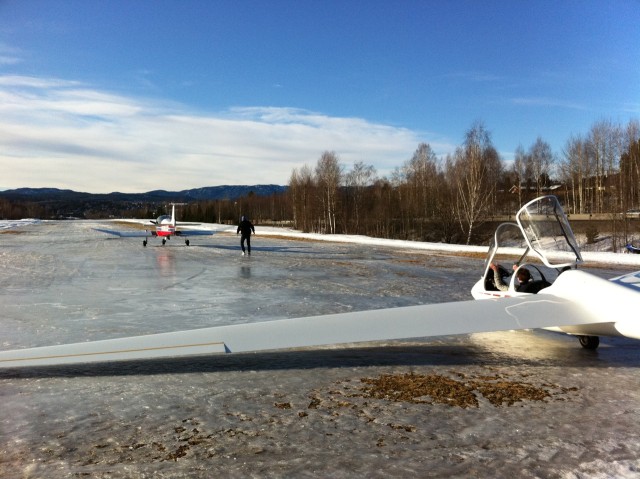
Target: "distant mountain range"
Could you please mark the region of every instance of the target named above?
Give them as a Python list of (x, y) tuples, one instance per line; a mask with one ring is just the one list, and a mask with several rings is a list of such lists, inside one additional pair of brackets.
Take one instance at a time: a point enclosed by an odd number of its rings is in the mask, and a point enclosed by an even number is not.
[(130, 217), (130, 215), (148, 214), (148, 209), (166, 205), (171, 202), (180, 203), (187, 203), (216, 200), (231, 201), (251, 196), (268, 196), (285, 192), (288, 187), (277, 185), (223, 185), (176, 191), (157, 190), (144, 193), (128, 193), (114, 192), (106, 194), (96, 194), (56, 188), (22, 188), (0, 191), (0, 211), (0, 219), (37, 218), (49, 219), (86, 218)]
[(96, 194), (56, 188), (22, 188), (0, 191), (0, 197), (13, 200), (39, 202), (58, 201), (96, 201), (129, 202), (163, 202), (170, 201), (181, 202), (215, 200), (234, 200), (252, 194), (259, 196), (265, 196), (285, 192), (288, 187), (279, 185), (225, 185), (197, 188), (179, 191), (156, 190), (143, 193), (128, 193), (114, 192), (106, 194)]

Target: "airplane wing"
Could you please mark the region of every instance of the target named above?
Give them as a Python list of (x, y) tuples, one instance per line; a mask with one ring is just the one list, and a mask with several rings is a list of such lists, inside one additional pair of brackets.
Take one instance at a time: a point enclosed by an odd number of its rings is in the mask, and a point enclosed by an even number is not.
[(616, 277), (610, 280), (611, 281), (622, 286), (624, 286), (636, 291), (640, 292), (640, 271), (631, 273)]
[(503, 330), (537, 328), (557, 325), (559, 316), (564, 325), (579, 324), (585, 321), (568, 300), (537, 296), (493, 300), (456, 302), (376, 310), (250, 323), (115, 339), (0, 352), (0, 368), (67, 364), (199, 355), (215, 353), (259, 351), (347, 343), (411, 338)]
[[(201, 355), (215, 353), (260, 351), (348, 343), (403, 339), (493, 331), (557, 327), (573, 334), (590, 334), (581, 328), (591, 328), (611, 331), (615, 334), (640, 339), (640, 324), (630, 312), (636, 310), (640, 304), (640, 290), (632, 289), (581, 271), (571, 270), (560, 275), (554, 284), (536, 295), (435, 304), (336, 314), (233, 325), (106, 340), (0, 352), (0, 368), (55, 365)], [(639, 272), (621, 278), (633, 278), (640, 279)]]
[(181, 230), (176, 230), (175, 235), (178, 236), (209, 236), (213, 235), (217, 233), (217, 231), (211, 230), (197, 230), (183, 229), (179, 229)]
[[(96, 231), (121, 237), (142, 237), (157, 236), (157, 232), (154, 230), (140, 230), (124, 231), (99, 228), (92, 228)], [(218, 231), (208, 230), (198, 230), (182, 229), (177, 231), (176, 229), (175, 236), (182, 236), (186, 237), (191, 236), (209, 236), (214, 235)]]
[(96, 231), (121, 237), (143, 237), (156, 236), (157, 234), (155, 230), (140, 230), (124, 231), (114, 230), (99, 228), (92, 228)]

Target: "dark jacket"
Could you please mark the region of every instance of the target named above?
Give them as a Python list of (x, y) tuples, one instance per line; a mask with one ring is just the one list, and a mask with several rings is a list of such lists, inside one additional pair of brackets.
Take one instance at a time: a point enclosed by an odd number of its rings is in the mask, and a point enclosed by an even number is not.
[(255, 229), (252, 223), (247, 219), (243, 218), (239, 225), (237, 229), (237, 234), (241, 232), (243, 237), (244, 236), (250, 236), (251, 232), (255, 233)]

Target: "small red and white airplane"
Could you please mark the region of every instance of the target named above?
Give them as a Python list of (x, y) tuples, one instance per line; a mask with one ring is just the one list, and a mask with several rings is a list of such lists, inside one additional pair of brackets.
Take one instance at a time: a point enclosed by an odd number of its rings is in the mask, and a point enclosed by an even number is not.
[[(162, 246), (173, 236), (185, 237), (185, 245), (190, 246), (189, 236), (210, 236), (216, 233), (216, 231), (208, 230), (184, 229), (178, 229), (175, 214), (175, 206), (181, 206), (185, 203), (171, 203), (172, 207), (172, 211), (171, 215), (161, 215), (155, 220), (149, 221), (156, 226), (155, 230), (133, 231), (121, 231), (98, 228), (93, 228), (97, 231), (122, 237), (144, 237), (143, 246), (147, 246), (149, 236), (159, 237), (162, 238)], [(194, 222), (192, 225), (196, 225)]]

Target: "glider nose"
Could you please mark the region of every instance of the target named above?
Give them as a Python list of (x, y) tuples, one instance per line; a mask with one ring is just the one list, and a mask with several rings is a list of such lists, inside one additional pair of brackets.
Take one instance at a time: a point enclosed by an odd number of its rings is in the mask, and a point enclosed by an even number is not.
[(616, 322), (614, 326), (617, 331), (622, 335), (626, 337), (636, 339), (640, 339), (640, 322), (631, 320), (624, 320)]

